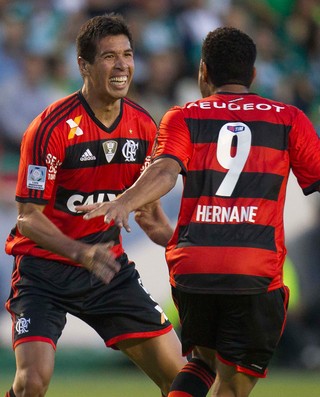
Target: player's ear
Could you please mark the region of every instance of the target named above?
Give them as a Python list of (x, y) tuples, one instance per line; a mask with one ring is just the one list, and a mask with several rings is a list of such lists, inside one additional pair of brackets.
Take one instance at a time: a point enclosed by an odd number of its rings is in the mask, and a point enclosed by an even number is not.
[(202, 58), (200, 61), (199, 72), (200, 75), (203, 82), (208, 83), (208, 72), (206, 63), (205, 63)]
[(206, 63), (201, 59), (199, 67), (198, 81), (198, 85), (200, 89), (200, 91), (203, 97), (205, 97), (211, 95), (211, 87), (210, 80)]
[(89, 65), (87, 61), (80, 56), (79, 56), (77, 60), (78, 62), (79, 68), (82, 75), (86, 74), (88, 71), (88, 65)]

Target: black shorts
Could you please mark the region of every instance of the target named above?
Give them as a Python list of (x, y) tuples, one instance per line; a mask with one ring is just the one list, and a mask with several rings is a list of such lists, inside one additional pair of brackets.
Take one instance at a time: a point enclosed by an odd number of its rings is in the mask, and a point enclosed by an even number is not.
[(69, 313), (79, 318), (95, 329), (104, 341), (106, 346), (116, 348), (116, 344), (123, 340), (131, 338), (147, 338), (165, 334), (173, 328), (161, 308), (153, 299), (143, 286), (138, 272), (133, 262), (128, 262), (127, 256), (123, 255), (119, 260), (122, 266), (120, 271), (107, 286), (85, 269), (29, 256), (16, 258), (12, 278), (12, 289), (6, 305), (7, 309), (12, 315), (13, 325), (13, 346), (30, 341), (43, 341), (51, 343), (54, 349), (66, 323), (66, 314)]
[(217, 357), (225, 364), (234, 366), (239, 372), (243, 372), (256, 377), (265, 377), (268, 365), (283, 332), (286, 317), (289, 292), (288, 288), (284, 287), (267, 293), (251, 295), (191, 294), (172, 288), (173, 298), (178, 308), (181, 325), (181, 334), (183, 355), (190, 353), (194, 346), (201, 346), (217, 350)]

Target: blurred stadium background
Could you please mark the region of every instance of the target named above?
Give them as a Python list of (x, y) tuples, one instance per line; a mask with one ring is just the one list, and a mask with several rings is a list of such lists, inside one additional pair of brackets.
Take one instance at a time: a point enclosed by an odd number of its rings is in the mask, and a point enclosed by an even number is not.
[[(74, 42), (79, 26), (88, 18), (106, 12), (121, 12), (129, 22), (134, 35), (136, 72), (129, 96), (147, 109), (157, 122), (171, 105), (180, 104), (200, 96), (197, 86), (197, 70), (202, 40), (208, 31), (222, 25), (232, 25), (250, 33), (258, 46), (257, 75), (252, 91), (297, 106), (309, 116), (320, 134), (320, 0), (37, 0), (0, 0), (0, 243), (2, 248), (7, 235), (15, 222), (16, 215), (14, 193), (19, 157), (19, 145), (23, 132), (31, 120), (49, 103), (80, 88), (82, 83), (77, 68)], [(301, 397), (300, 386), (308, 397), (320, 397), (320, 383), (310, 382), (320, 370), (320, 208), (319, 197), (304, 197), (296, 183), (295, 177), (291, 175), (288, 190), (288, 198), (285, 210), (285, 222), (288, 251), (285, 276), (292, 292), (287, 329), (271, 367), (272, 376), (267, 385), (275, 384), (276, 390), (267, 389), (266, 395)], [(56, 375), (48, 396), (54, 397), (66, 375), (72, 380), (75, 375), (81, 391), (92, 386), (92, 396), (106, 393), (112, 397), (127, 395), (135, 383), (147, 385), (146, 396), (156, 395), (156, 389), (145, 377), (141, 377), (120, 353), (107, 350), (94, 332), (74, 318), (69, 317), (67, 326), (58, 346)], [(176, 314), (172, 304), (163, 249), (150, 242), (131, 220), (132, 232), (124, 235), (124, 243), (130, 258), (135, 261), (144, 281), (145, 286), (173, 320)], [(14, 368), (13, 354), (11, 350), (11, 330), (9, 314), (4, 310), (4, 303), (9, 292), (12, 259), (0, 248), (0, 393), (11, 384)], [(162, 202), (173, 224), (177, 216), (181, 182)], [(123, 380), (112, 373), (113, 367), (120, 368), (128, 382), (128, 392), (123, 392)], [(108, 392), (109, 383), (119, 386), (119, 391)], [(79, 376), (84, 370), (88, 376), (82, 384)], [(253, 395), (265, 396), (259, 385)], [(66, 390), (58, 395), (82, 395)], [(281, 383), (293, 388), (279, 392)], [(131, 395), (144, 396), (142, 390)], [(102, 387), (96, 378), (99, 374), (102, 379)], [(296, 375), (304, 373), (303, 379)], [(74, 390), (71, 385), (65, 389)]]

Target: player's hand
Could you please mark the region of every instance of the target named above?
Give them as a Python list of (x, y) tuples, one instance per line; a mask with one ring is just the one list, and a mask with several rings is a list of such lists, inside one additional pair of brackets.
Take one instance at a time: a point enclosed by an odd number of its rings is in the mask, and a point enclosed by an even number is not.
[(104, 216), (104, 222), (108, 224), (113, 220), (116, 226), (120, 228), (124, 227), (127, 232), (131, 231), (128, 221), (129, 216), (129, 212), (126, 208), (120, 201), (116, 199), (116, 200), (110, 202), (98, 203), (86, 205), (81, 205), (75, 207), (77, 211), (85, 212), (84, 219), (88, 220), (100, 216)]
[(104, 282), (105, 284), (109, 284), (112, 279), (119, 271), (121, 267), (120, 263), (116, 261), (115, 256), (111, 249), (113, 243), (106, 243), (104, 244), (86, 245), (79, 253), (78, 261), (88, 270), (94, 274), (98, 278)]

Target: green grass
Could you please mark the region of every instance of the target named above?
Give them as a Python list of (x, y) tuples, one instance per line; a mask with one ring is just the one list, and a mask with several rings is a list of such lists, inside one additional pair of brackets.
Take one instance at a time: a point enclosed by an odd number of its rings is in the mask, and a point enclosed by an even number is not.
[[(97, 374), (81, 372), (74, 374), (69, 370), (65, 375), (60, 372), (54, 375), (48, 392), (46, 397), (89, 397), (93, 396), (98, 397), (160, 397), (158, 389), (146, 376), (135, 369), (123, 366), (115, 370), (106, 370), (104, 374), (100, 372)], [(251, 394), (251, 397), (320, 397), (320, 382), (318, 374), (306, 373), (293, 373), (281, 371), (274, 369), (267, 379), (260, 380)], [(8, 376), (4, 379), (2, 375), (0, 382), (0, 389), (3, 395), (5, 390), (7, 390), (11, 383)]]
[(267, 378), (259, 380), (259, 381), (249, 397), (320, 397), (320, 380), (317, 372), (293, 372), (285, 371), (274, 368), (269, 374)]
[[(151, 380), (138, 370), (134, 368), (124, 366), (120, 366), (119, 368), (111, 370), (106, 369), (105, 373), (100, 372), (95, 374), (90, 371), (89, 373), (76, 371), (74, 375), (70, 370), (64, 374), (59, 371), (53, 376), (46, 397), (104, 397), (127, 397), (131, 396), (135, 397), (150, 397), (154, 396), (161, 397), (158, 389)], [(10, 388), (12, 375), (5, 378), (1, 375), (0, 386), (0, 396), (4, 395), (4, 392)]]
[[(105, 349), (101, 349), (100, 353), (84, 350), (61, 351), (57, 353), (56, 362), (56, 369), (48, 391), (46, 397), (148, 397), (161, 397), (158, 388), (142, 373), (130, 363), (118, 352), (106, 353)], [(271, 367), (267, 379), (260, 380), (249, 397), (320, 397), (320, 377), (318, 371), (311, 372), (285, 371), (275, 367)], [(14, 361), (12, 351), (0, 350), (0, 397), (10, 388), (14, 374)]]

